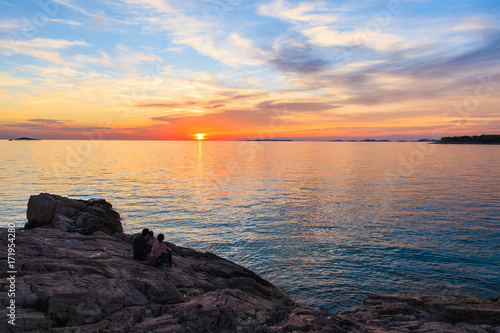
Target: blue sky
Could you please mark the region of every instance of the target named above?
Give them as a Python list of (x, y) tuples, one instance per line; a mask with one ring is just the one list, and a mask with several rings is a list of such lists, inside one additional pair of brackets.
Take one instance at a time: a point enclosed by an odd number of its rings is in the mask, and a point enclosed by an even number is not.
[(270, 138), (336, 139), (365, 137), (400, 139), (500, 132), (500, 76), (500, 1), (428, 1), (422, 0), (350, 1), (254, 1), (232, 0), (181, 1), (149, 0), (89, 1), (74, 0), (0, 1), (0, 138), (20, 136), (79, 139), (91, 132), (97, 132), (109, 139), (189, 139), (196, 133), (207, 133), (207, 139), (234, 139), (259, 137), (265, 133)]

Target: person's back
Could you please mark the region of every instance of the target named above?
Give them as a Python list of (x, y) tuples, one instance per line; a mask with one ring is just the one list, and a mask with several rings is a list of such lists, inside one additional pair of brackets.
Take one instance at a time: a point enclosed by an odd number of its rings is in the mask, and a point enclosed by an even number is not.
[(149, 234), (149, 230), (144, 228), (141, 234), (137, 234), (133, 239), (132, 244), (133, 252), (133, 256), (135, 260), (145, 260), (147, 253), (145, 253), (146, 246), (147, 244), (147, 240), (146, 236)]

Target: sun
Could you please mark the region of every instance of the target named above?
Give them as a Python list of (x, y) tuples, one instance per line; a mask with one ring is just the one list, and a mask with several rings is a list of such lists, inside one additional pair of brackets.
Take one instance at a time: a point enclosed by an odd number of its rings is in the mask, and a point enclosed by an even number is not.
[(198, 140), (204, 140), (204, 139), (206, 135), (205, 133), (197, 133), (199, 134), (195, 134), (195, 136), (197, 139)]

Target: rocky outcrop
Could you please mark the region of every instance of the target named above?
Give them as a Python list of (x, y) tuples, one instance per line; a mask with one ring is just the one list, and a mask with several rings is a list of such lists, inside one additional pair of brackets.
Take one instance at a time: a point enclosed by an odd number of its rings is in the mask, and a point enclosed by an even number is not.
[[(202, 253), (168, 243), (174, 252), (174, 268), (155, 268), (132, 259), (131, 236), (120, 233), (111, 236), (99, 231), (89, 236), (52, 229), (38, 228), (16, 232), (16, 327), (7, 323), (8, 316), (2, 315), (0, 325), (19, 332), (220, 332), (264, 332), (268, 326), (277, 325), (292, 309), (295, 303), (276, 287), (251, 271), (210, 253)], [(0, 300), (4, 310), (8, 304), (7, 258), (6, 250), (0, 253), (1, 266), (0, 271)], [(6, 249), (7, 229), (0, 229), (1, 246)]]
[[(19, 332), (262, 332), (330, 332), (334, 333), (357, 332), (465, 332), (488, 333), (500, 332), (500, 298), (470, 298), (404, 295), (371, 295), (365, 301), (364, 306), (346, 315), (330, 316), (322, 309), (297, 306), (293, 300), (267, 281), (249, 270), (210, 253), (202, 253), (168, 243), (174, 251), (174, 268), (157, 268), (132, 260), (131, 236), (120, 233), (111, 236), (99, 231), (89, 236), (49, 229), (38, 228), (16, 232), (16, 326), (9, 325), (5, 314), (0, 317), (0, 326)], [(7, 292), (9, 287), (7, 279), (6, 250), (0, 253), (0, 302), (5, 310), (8, 303)], [(0, 229), (1, 246), (5, 248), (7, 240), (7, 229)]]
[(364, 306), (352, 312), (344, 318), (358, 325), (358, 332), (417, 332), (421, 333), (434, 332), (451, 332), (500, 333), (500, 297), (483, 298), (479, 297), (460, 297), (429, 295), (370, 295), (364, 302)]
[(364, 302), (364, 306), (344, 315), (328, 316), (322, 309), (303, 307), (297, 307), (286, 317), (281, 325), (268, 328), (268, 332), (281, 332), (285, 333), (298, 332), (316, 332), (343, 333), (347, 332), (366, 333), (370, 332), (385, 333), (401, 333), (405, 332), (426, 333), (436, 332), (443, 333), (500, 333), (500, 297), (459, 297), (428, 295), (369, 295)]
[(105, 199), (94, 199), (86, 200), (72, 199), (46, 193), (42, 193), (38, 195), (32, 195), (29, 199), (27, 211), (27, 222), (24, 229), (30, 229), (38, 227), (51, 228), (69, 232), (76, 232), (87, 235), (92, 234), (97, 231), (101, 231), (107, 234), (111, 235), (117, 232), (122, 232), (123, 230), (119, 215)]

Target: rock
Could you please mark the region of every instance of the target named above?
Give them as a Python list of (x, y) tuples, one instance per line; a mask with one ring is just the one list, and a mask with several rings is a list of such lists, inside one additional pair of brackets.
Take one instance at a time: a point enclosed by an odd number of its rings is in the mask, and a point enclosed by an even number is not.
[(354, 328), (352, 323), (337, 317), (329, 317), (325, 311), (319, 308), (305, 307), (299, 307), (294, 309), (294, 311), (286, 317), (282, 326), (280, 332), (313, 332), (336, 333), (345, 333)]
[(427, 295), (398, 295), (370, 295), (365, 301), (364, 306), (345, 316), (344, 319), (357, 323), (362, 331), (375, 332), (455, 332), (496, 332), (500, 333), (500, 297), (494, 297), (462, 297)]
[[(64, 232), (56, 229), (37, 228), (16, 231), (16, 327), (7, 323), (8, 316), (0, 316), (0, 326), (15, 332), (238, 332), (327, 332), (334, 333), (357, 332), (457, 332), (500, 333), (500, 297), (474, 298), (413, 295), (371, 295), (364, 301), (364, 306), (346, 314), (333, 316), (318, 308), (296, 306), (294, 301), (269, 282), (247, 269), (210, 253), (202, 253), (168, 243), (174, 252), (174, 268), (155, 268), (133, 260), (131, 250), (132, 235), (117, 233), (112, 236), (98, 230), (91, 235)], [(5, 310), (8, 303), (7, 254), (0, 251), (0, 302)], [(7, 247), (7, 229), (0, 229), (0, 246)]]
[[(11, 331), (24, 332), (257, 332), (265, 332), (265, 327), (278, 324), (294, 308), (294, 302), (276, 287), (249, 270), (210, 253), (202, 253), (168, 243), (173, 250), (174, 267), (152, 267), (132, 259), (131, 235), (117, 233), (113, 236), (98, 231), (91, 235), (64, 232), (56, 229), (36, 228), (16, 231), (16, 301), (17, 317), (16, 326), (7, 325), (5, 314), (0, 319), (0, 327), (8, 327)], [(8, 305), (7, 250), (0, 253), (0, 303), (3, 308)], [(7, 229), (0, 229), (0, 246), (7, 248)]]
[(107, 234), (112, 235), (117, 232), (122, 232), (123, 228), (121, 223), (119, 214), (112, 209), (112, 205), (103, 199), (94, 199), (86, 200), (72, 199), (46, 193), (31, 196), (28, 203), (27, 216), (28, 222), (25, 226), (25, 230), (40, 227), (57, 229), (62, 231), (73, 232), (78, 232), (82, 234), (89, 235), (97, 231), (101, 231)]

